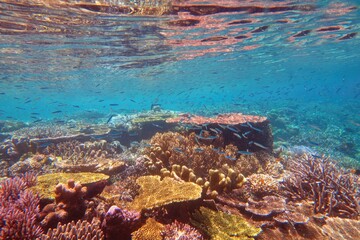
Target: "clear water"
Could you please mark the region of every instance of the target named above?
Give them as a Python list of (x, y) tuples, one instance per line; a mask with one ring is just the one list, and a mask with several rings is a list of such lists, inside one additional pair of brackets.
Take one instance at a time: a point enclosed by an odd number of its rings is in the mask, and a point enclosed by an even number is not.
[[(23, 3), (19, 1), (0, 1), (0, 120), (33, 122), (38, 120), (45, 121), (98, 118), (103, 122), (110, 113), (126, 113), (149, 110), (152, 103), (158, 103), (165, 109), (210, 115), (222, 112), (239, 112), (269, 116), (270, 120), (283, 118), (285, 125), (273, 123), (275, 140), (310, 146), (335, 156), (346, 157), (360, 161), (359, 139), (360, 121), (360, 45), (359, 36), (360, 22), (358, 1), (313, 0), (299, 1), (190, 1), (172, 2), (177, 6), (183, 6), (180, 11), (174, 11), (161, 16), (143, 16), (117, 13), (115, 2), (104, 2), (106, 12), (89, 10), (73, 2), (62, 4), (51, 2)], [(207, 5), (217, 5), (218, 12), (199, 15), (184, 6), (196, 5), (198, 10)], [(196, 22), (187, 26), (178, 26), (173, 22), (190, 18)], [(306, 30), (311, 30), (307, 35), (293, 37)], [(286, 130), (295, 128), (299, 131), (295, 134)], [(281, 127), (286, 133), (277, 134)], [(275, 11), (275, 7), (289, 8)], [(349, 143), (352, 151), (346, 151)], [(265, 9), (255, 13), (254, 9)], [(336, 27), (329, 30), (324, 27)]]

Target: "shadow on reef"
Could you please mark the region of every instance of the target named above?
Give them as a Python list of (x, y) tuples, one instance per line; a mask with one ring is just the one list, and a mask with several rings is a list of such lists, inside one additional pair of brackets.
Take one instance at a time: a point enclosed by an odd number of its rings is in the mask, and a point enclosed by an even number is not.
[(268, 120), (264, 117), (235, 114), (222, 114), (212, 117), (205, 117), (188, 114), (155, 112), (133, 116), (112, 116), (108, 121), (109, 126), (105, 125), (70, 128), (66, 125), (56, 128), (44, 126), (21, 129), (13, 133), (12, 138), (2, 142), (2, 174), (9, 177), (0, 181), (0, 238), (5, 239), (158, 239), (329, 239), (338, 235), (343, 239), (355, 239), (359, 234), (359, 177), (351, 172), (338, 166), (330, 159), (307, 152), (292, 151), (273, 153), (272, 135)]

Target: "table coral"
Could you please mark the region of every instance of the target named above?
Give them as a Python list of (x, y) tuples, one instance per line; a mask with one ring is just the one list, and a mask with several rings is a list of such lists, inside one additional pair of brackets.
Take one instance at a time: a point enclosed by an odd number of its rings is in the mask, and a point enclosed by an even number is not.
[(57, 173), (41, 175), (37, 177), (37, 185), (31, 188), (34, 191), (39, 193), (42, 198), (51, 200), (55, 198), (54, 187), (59, 183), (67, 183), (68, 179), (72, 179), (76, 182), (81, 182), (82, 185), (88, 185), (109, 179), (109, 176), (104, 174), (99, 173), (82, 172), (78, 173)]
[(200, 209), (195, 211), (191, 220), (192, 224), (207, 234), (211, 239), (218, 240), (222, 240), (249, 239), (253, 239), (261, 232), (261, 228), (257, 228), (251, 225), (243, 218), (239, 216), (227, 214), (222, 212), (218, 212), (204, 207), (200, 207)]
[(162, 240), (163, 238), (161, 235), (161, 231), (164, 229), (164, 225), (163, 225), (152, 218), (148, 218), (150, 219), (147, 219), (146, 224), (144, 225), (136, 231), (132, 233), (132, 239), (135, 240)]
[(137, 210), (147, 209), (151, 209), (156, 207), (160, 207), (171, 203), (180, 202), (184, 202), (198, 199), (201, 197), (202, 189), (201, 187), (194, 183), (188, 182), (182, 182), (175, 180), (172, 178), (166, 177), (162, 180), (160, 180), (160, 176), (143, 176), (138, 178), (136, 182), (141, 186), (140, 193), (131, 204), (131, 208)]

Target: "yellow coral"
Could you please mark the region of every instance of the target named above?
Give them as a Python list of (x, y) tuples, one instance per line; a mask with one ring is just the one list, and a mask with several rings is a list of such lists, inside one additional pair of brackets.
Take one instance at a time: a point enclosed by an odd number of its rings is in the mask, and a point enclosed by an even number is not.
[(41, 175), (37, 177), (37, 182), (36, 186), (32, 187), (31, 189), (40, 194), (41, 198), (46, 199), (55, 199), (55, 188), (57, 184), (62, 183), (67, 183), (69, 179), (73, 179), (76, 182), (81, 182), (82, 185), (98, 182), (103, 180), (107, 180), (110, 176), (100, 173), (80, 172), (82, 173), (57, 173)]
[(175, 202), (181, 202), (199, 199), (201, 196), (202, 188), (195, 183), (178, 181), (168, 177), (166, 177), (162, 180), (160, 180), (160, 176), (143, 176), (138, 178), (136, 182), (141, 186), (140, 195), (136, 197), (132, 204), (131, 203), (131, 208), (140, 211), (143, 209), (151, 209), (157, 207), (163, 206)]
[(195, 211), (193, 214), (193, 219), (191, 219), (191, 223), (196, 227), (200, 229), (208, 235), (211, 239), (216, 240), (237, 240), (241, 239), (246, 240), (254, 239), (253, 237), (257, 236), (261, 232), (261, 228), (258, 228), (251, 225), (243, 218), (236, 215), (232, 215), (221, 212), (214, 211), (210, 209), (204, 207), (200, 207), (200, 210)]
[(136, 231), (132, 233), (132, 239), (135, 240), (162, 240), (161, 232), (164, 228), (164, 225), (163, 225), (152, 218), (148, 218), (146, 222), (141, 228)]

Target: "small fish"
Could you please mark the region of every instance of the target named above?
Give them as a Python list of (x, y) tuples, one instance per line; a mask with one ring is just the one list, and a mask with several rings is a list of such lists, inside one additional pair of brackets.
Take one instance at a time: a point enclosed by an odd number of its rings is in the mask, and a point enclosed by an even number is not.
[(112, 106), (119, 106), (119, 104), (114, 103), (112, 103), (108, 105)]
[(194, 149), (195, 151), (196, 152), (200, 153), (204, 151), (204, 149), (200, 148), (196, 148)]
[(40, 115), (40, 113), (34, 112), (32, 112), (31, 115)]
[(252, 129), (261, 133), (264, 132), (260, 129), (255, 127), (248, 122), (246, 122), (248, 126)]
[(237, 151), (239, 154), (246, 155), (251, 155), (254, 153), (247, 151), (239, 151), (241, 150)]
[(240, 132), (239, 131), (236, 127), (229, 125), (228, 125), (225, 127), (231, 131), (235, 132), (236, 133)]
[(219, 137), (217, 136), (211, 136), (205, 137), (198, 135), (194, 135), (198, 138), (204, 140), (213, 140), (217, 138)]
[(163, 129), (163, 127), (157, 124), (153, 123), (152, 124), (152, 125), (158, 128)]
[(136, 103), (136, 101), (132, 99), (130, 99), (130, 101)]
[(33, 100), (26, 100), (28, 101), (24, 102), (26, 104), (31, 102)]
[(224, 157), (232, 161), (236, 161), (237, 159), (234, 157), (230, 156), (226, 156)]
[(138, 141), (132, 141), (130, 144), (131, 147), (139, 147), (140, 145)]
[(243, 138), (237, 133), (233, 133), (233, 135), (240, 139)]
[(16, 107), (16, 108), (21, 110), (25, 110), (25, 108), (20, 107)]
[(52, 114), (55, 114), (63, 112), (60, 110), (56, 110), (58, 111), (53, 111)]
[(173, 150), (179, 153), (183, 153), (183, 150), (182, 149), (178, 147), (174, 147)]
[(255, 144), (254, 145), (259, 147), (263, 149), (267, 149), (266, 150), (269, 148), (259, 143), (252, 141), (251, 142), (250, 140), (249, 145)]
[(73, 107), (78, 108), (79, 108), (81, 107), (77, 105), (73, 105)]
[(43, 121), (42, 119), (38, 119), (34, 121), (32, 122), (35, 123)]
[(116, 117), (116, 114), (112, 114), (112, 116), (111, 114), (106, 123), (107, 125), (115, 115)]

